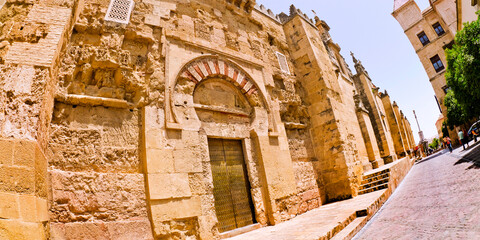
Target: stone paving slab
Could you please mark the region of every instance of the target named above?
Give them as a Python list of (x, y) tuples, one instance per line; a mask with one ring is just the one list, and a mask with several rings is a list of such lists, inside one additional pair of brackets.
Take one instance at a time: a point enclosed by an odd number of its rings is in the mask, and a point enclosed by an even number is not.
[(377, 202), (378, 199), (382, 197), (386, 190), (382, 190), (358, 196), (352, 199), (347, 200), (324, 205), (319, 208), (310, 211), (291, 220), (274, 226), (270, 226), (255, 230), (235, 237), (229, 238), (229, 240), (308, 240), (327, 239), (331, 237), (333, 231), (338, 232), (339, 228), (343, 228), (342, 224), (347, 224), (356, 217), (356, 211), (366, 209)]
[(480, 145), (473, 146), (471, 141), (470, 148), (464, 151), (462, 147), (455, 149), (452, 154), (445, 150), (438, 155), (418, 161), (398, 189), (364, 228), (354, 239), (358, 240), (397, 239), (480, 239)]

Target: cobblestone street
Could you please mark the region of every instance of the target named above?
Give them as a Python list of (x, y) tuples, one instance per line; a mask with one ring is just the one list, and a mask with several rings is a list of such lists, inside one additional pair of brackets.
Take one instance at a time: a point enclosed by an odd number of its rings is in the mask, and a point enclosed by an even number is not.
[(380, 210), (354, 239), (358, 240), (363, 239), (474, 239), (480, 239), (480, 145), (473, 146), (471, 141), (470, 148), (465, 151), (460, 147), (452, 153), (444, 151), (416, 163), (401, 185)]

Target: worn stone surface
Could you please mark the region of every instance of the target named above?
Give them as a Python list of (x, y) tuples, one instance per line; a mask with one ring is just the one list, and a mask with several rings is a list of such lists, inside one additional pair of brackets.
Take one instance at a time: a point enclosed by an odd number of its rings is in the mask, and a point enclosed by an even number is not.
[[(61, 230), (68, 238), (75, 232), (74, 238), (84, 236), (106, 236), (106, 239), (114, 239), (113, 235), (125, 239), (133, 233), (114, 230), (125, 228), (135, 228), (138, 221), (148, 222), (146, 204), (145, 184), (138, 146), (139, 138), (138, 111), (125, 109), (110, 109), (103, 107), (90, 107), (70, 105), (56, 103), (54, 111), (52, 125), (52, 133), (49, 145), (50, 158), (49, 165), (49, 174), (52, 192), (52, 200), (50, 210), (50, 220), (57, 232)], [(95, 224), (82, 224), (91, 221), (98, 222)], [(148, 230), (142, 238), (151, 234)], [(143, 229), (149, 229), (149, 225), (145, 225)]]
[(349, 219), (354, 218), (355, 211), (368, 208), (371, 205), (384, 194), (385, 190), (381, 190), (373, 193), (362, 195), (352, 199), (326, 205), (302, 215), (290, 221), (274, 226), (272, 226), (250, 232), (245, 234), (230, 238), (228, 240), (249, 240), (264, 239), (273, 240), (306, 239), (310, 240), (317, 239), (329, 239), (337, 232), (345, 226), (342, 225), (348, 225)]
[(395, 112), (394, 107), (387, 92), (381, 93), (380, 94), (385, 111), (388, 127), (389, 125), (391, 135), (393, 142), (395, 152), (399, 158), (405, 157), (407, 154), (406, 150), (410, 147), (404, 145), (404, 141), (402, 137), (400, 125), (401, 125), (400, 121), (402, 120), (400, 116)]
[(46, 232), (43, 223), (32, 223), (24, 222), (16, 220), (4, 219), (0, 219), (0, 238), (5, 239), (25, 240), (36, 239), (42, 240), (47, 239)]
[[(340, 52), (340, 47), (330, 39), (328, 24), (318, 19), (312, 20), (293, 6), (290, 13), (277, 15), (252, 1), (195, 0), (191, 1), (136, 0), (128, 25), (104, 20), (110, 0), (34, 0), (29, 1), (6, 1), (0, 11), (0, 197), (0, 217), (30, 223), (42, 223), (40, 238), (44, 236), (56, 239), (215, 239), (221, 238), (214, 180), (217, 173), (210, 160), (209, 139), (229, 139), (241, 142), (242, 170), (243, 175), (234, 181), (245, 181), (247, 200), (255, 222), (262, 226), (279, 224), (330, 202), (356, 196), (364, 172), (381, 166), (383, 159), (395, 160), (390, 128), (381, 129), (381, 118), (387, 111), (377, 93), (370, 97), (376, 101), (376, 119), (370, 112), (360, 111), (367, 101), (360, 98), (362, 91), (371, 92), (371, 88), (359, 86)], [(404, 115), (398, 114), (400, 134), (411, 147), (411, 129)], [(227, 160), (229, 149), (225, 148), (224, 155)]]

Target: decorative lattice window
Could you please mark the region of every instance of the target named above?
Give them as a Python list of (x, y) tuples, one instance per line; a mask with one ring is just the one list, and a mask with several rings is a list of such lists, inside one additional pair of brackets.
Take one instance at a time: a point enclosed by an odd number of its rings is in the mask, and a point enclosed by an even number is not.
[(134, 1), (132, 0), (111, 0), (105, 18), (106, 21), (110, 21), (124, 24), (128, 24), (130, 19), (130, 16), (134, 6)]
[(290, 74), (290, 72), (286, 57), (282, 53), (276, 52), (277, 58), (279, 62), (280, 68), (282, 71), (288, 74)]

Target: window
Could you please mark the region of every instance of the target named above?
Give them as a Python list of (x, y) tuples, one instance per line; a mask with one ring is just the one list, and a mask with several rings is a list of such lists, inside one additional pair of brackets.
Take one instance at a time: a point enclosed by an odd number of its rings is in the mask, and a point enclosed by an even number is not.
[(430, 44), (430, 42), (427, 36), (424, 32), (422, 32), (417, 35), (419, 39), (423, 45), (424, 46), (428, 44), (429, 42)]
[(445, 68), (441, 60), (438, 55), (433, 56), (435, 57), (430, 58), (431, 62), (433, 65), (436, 71), (436, 72), (440, 72), (441, 70), (445, 69)]
[(446, 49), (451, 49), (453, 46), (455, 42), (453, 39), (452, 41), (443, 46), (444, 51)]
[(450, 87), (446, 86), (442, 87), (442, 88), (445, 94), (446, 94), (452, 89)]
[(279, 62), (280, 68), (284, 73), (290, 74), (290, 72), (286, 57), (282, 54), (278, 52), (276, 52), (277, 58)]
[(442, 35), (445, 34), (445, 32), (441, 25), (438, 22), (432, 25), (432, 26), (439, 37), (440, 36)]
[(124, 24), (128, 24), (130, 19), (130, 16), (134, 6), (134, 4), (133, 0), (111, 0), (105, 17), (105, 20)]

